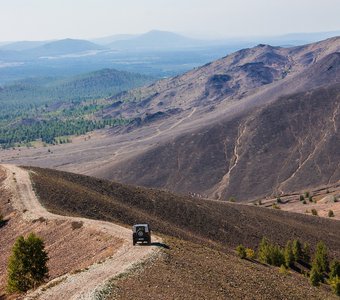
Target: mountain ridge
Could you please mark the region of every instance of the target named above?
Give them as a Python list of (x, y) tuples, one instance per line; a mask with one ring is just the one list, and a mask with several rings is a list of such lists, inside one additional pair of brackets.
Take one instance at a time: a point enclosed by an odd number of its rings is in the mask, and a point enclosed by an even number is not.
[[(112, 105), (105, 108), (104, 114), (135, 120), (126, 128), (109, 131), (101, 138), (82, 144), (71, 144), (64, 148), (54, 149), (57, 154), (46, 157), (35, 157), (37, 151), (31, 150), (15, 159), (4, 153), (2, 157), (10, 161), (47, 167), (53, 167), (144, 186), (162, 188), (181, 193), (198, 193), (222, 200), (232, 197), (242, 201), (308, 188), (309, 184), (318, 185), (326, 183), (333, 173), (332, 182), (338, 180), (338, 166), (327, 162), (327, 156), (337, 158), (336, 147), (339, 133), (338, 110), (339, 60), (340, 38), (336, 37), (321, 42), (289, 48), (275, 47), (261, 44), (255, 47), (241, 50), (179, 76), (162, 80), (142, 88), (123, 93), (110, 99)], [(80, 160), (78, 154), (84, 152), (97, 158), (94, 162)], [(279, 102), (286, 103), (288, 111), (280, 106)], [(264, 170), (262, 177), (258, 176), (258, 170)], [(326, 141), (318, 146), (318, 139), (322, 139)], [(320, 161), (317, 165), (311, 164), (315, 159)], [(306, 123), (315, 131), (307, 130)], [(311, 176), (301, 176), (308, 171)], [(297, 169), (300, 175), (294, 175)], [(324, 162), (325, 168), (319, 165)]]

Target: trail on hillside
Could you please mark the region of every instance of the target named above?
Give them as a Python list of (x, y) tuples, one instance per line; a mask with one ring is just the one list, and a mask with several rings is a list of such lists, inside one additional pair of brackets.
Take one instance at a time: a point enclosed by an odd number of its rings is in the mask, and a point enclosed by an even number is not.
[[(157, 248), (153, 246), (132, 246), (131, 230), (115, 224), (107, 222), (75, 217), (69, 217), (52, 214), (43, 207), (38, 200), (36, 195), (33, 190), (32, 185), (28, 171), (13, 165), (3, 165), (7, 172), (6, 188), (10, 189), (13, 195), (12, 201), (14, 208), (23, 213), (23, 217), (27, 220), (35, 220), (40, 218), (44, 218), (48, 220), (65, 220), (77, 222), (82, 222), (84, 227), (114, 236), (123, 240), (123, 244), (115, 254), (103, 262), (92, 265), (84, 271), (74, 274), (67, 274), (57, 278), (36, 290), (28, 294), (25, 299), (44, 299), (48, 300), (59, 299), (95, 299), (106, 286), (109, 280), (125, 272), (135, 264), (141, 262), (157, 252)], [(153, 236), (153, 241), (160, 242), (159, 238)]]

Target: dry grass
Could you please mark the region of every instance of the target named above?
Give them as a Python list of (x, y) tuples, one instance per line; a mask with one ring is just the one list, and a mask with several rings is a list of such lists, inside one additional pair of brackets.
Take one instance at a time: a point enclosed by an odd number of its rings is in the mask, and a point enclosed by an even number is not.
[(114, 288), (111, 299), (139, 299), (143, 294), (143, 299), (260, 299), (336, 299), (336, 297), (330, 294), (328, 287), (324, 286), (317, 288), (311, 287), (307, 279), (295, 273), (288, 274), (280, 274), (279, 268), (271, 267), (248, 261), (239, 259), (233, 255), (189, 242), (168, 237), (165, 241), (171, 248), (165, 249), (162, 258), (146, 265), (143, 271), (138, 271), (126, 277), (121, 278), (113, 282)]
[(48, 209), (55, 213), (80, 216), (90, 218), (110, 221), (125, 225), (142, 222), (149, 222), (155, 231), (171, 236), (218, 247), (225, 247), (234, 249), (239, 243), (249, 247), (255, 248), (264, 235), (274, 242), (284, 246), (287, 240), (298, 238), (315, 246), (319, 240), (323, 240), (331, 250), (332, 256), (340, 257), (340, 240), (338, 236), (340, 229), (340, 222), (332, 220), (258, 207), (177, 196), (173, 194), (156, 190), (128, 186), (80, 175), (46, 169), (30, 168), (35, 171), (32, 175), (35, 188), (43, 205)]
[(167, 234), (164, 238), (170, 249), (164, 249), (160, 259), (146, 264), (143, 268), (129, 273), (129, 276), (122, 276), (110, 284), (114, 299), (138, 299), (142, 294), (144, 299), (307, 299), (335, 299), (326, 286), (315, 288), (310, 285), (307, 279), (296, 273), (280, 274), (279, 268), (270, 267), (251, 261), (238, 259), (231, 249), (240, 243), (253, 248), (264, 235), (283, 245), (287, 239), (299, 238), (314, 245), (321, 239), (330, 247), (332, 254), (339, 256), (340, 243), (337, 233), (340, 229), (340, 223), (335, 221), (311, 217), (263, 208), (181, 197), (165, 192), (121, 185), (107, 181), (79, 175), (44, 169), (34, 168), (33, 178), (35, 189), (45, 207), (60, 214), (75, 215), (118, 222), (125, 225), (143, 221), (150, 223), (154, 230)]

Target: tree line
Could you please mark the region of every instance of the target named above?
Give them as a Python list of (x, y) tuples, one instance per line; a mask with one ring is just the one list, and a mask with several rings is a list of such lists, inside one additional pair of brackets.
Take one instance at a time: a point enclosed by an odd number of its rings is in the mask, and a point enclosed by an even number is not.
[(27, 143), (38, 140), (48, 144), (56, 144), (56, 138), (63, 136), (82, 135), (94, 130), (120, 125), (124, 125), (128, 123), (128, 120), (122, 119), (114, 119), (114, 118), (99, 120), (93, 120), (82, 118), (65, 120), (54, 119), (35, 121), (28, 125), (26, 124), (21, 124), (12, 126), (8, 126), (0, 128), (0, 144), (3, 149), (13, 147), (18, 143)]

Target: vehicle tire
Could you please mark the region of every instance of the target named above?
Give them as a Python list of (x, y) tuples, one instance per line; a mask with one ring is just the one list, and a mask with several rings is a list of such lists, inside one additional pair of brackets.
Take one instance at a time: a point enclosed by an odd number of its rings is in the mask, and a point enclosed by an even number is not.
[(133, 240), (133, 246), (137, 245), (136, 244), (136, 241)]
[(151, 245), (151, 238), (148, 238), (147, 244), (150, 245)]

